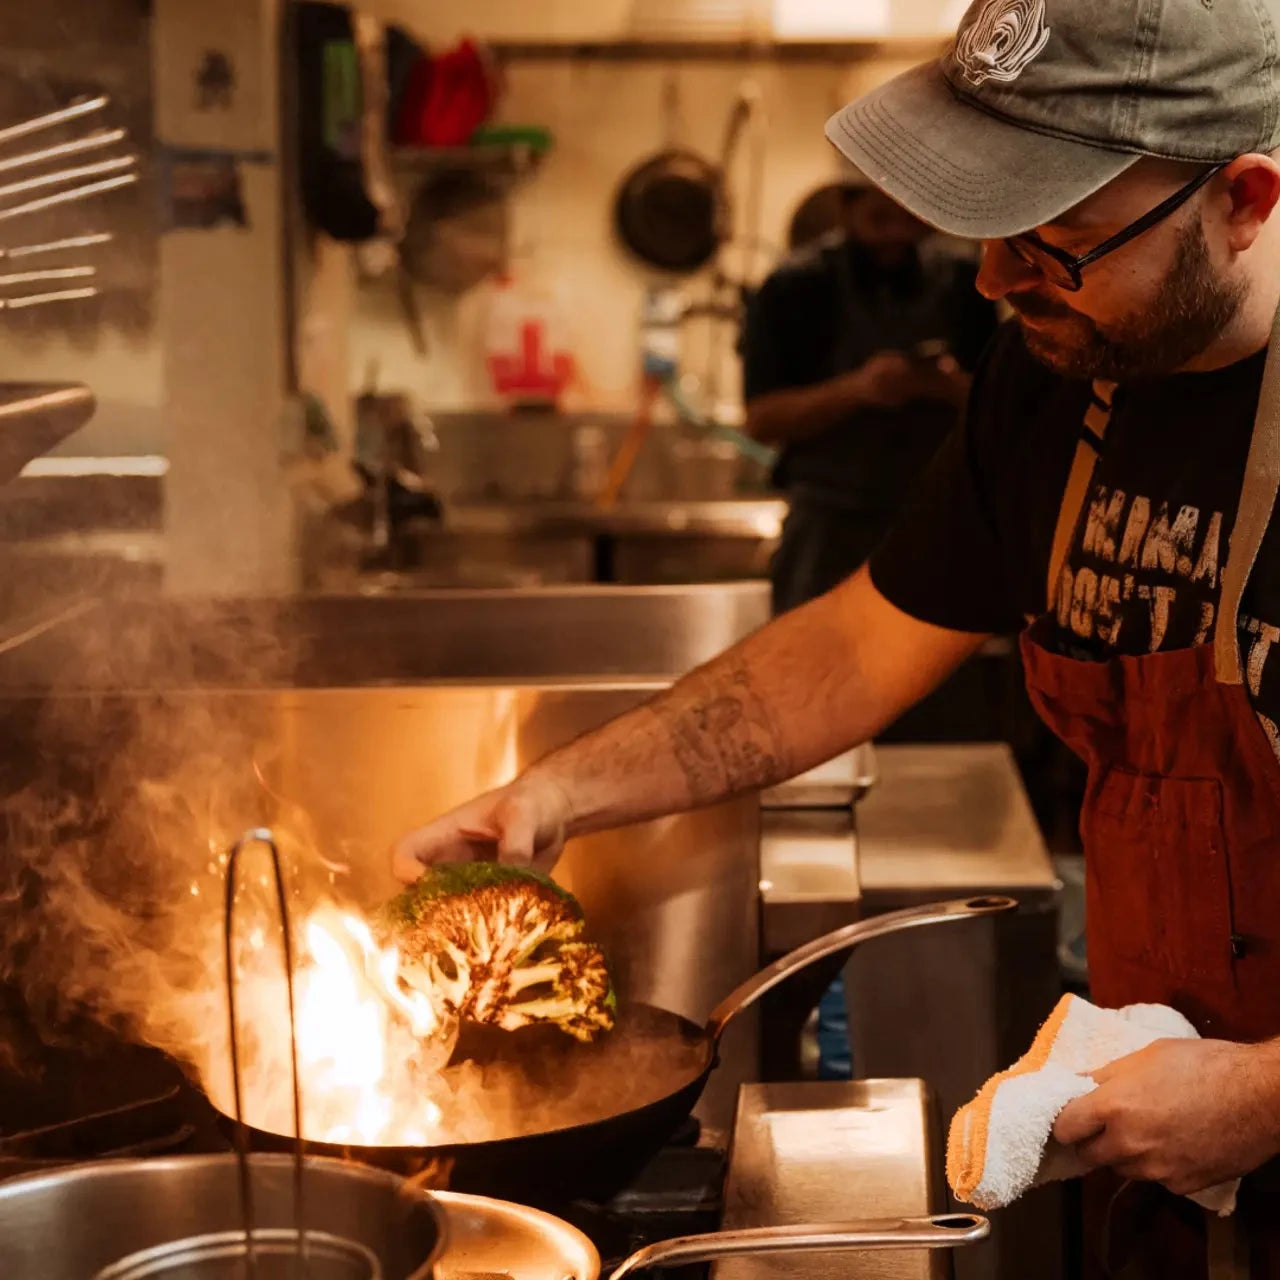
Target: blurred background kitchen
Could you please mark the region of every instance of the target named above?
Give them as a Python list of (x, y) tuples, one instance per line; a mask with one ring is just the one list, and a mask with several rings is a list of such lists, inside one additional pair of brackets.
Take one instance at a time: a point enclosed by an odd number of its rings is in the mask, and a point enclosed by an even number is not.
[[(821, 127), (836, 106), (939, 49), (965, 6), (953, 0), (377, 0), (358, 7), (273, 0), (52, 0), (7, 11), (0, 53), (0, 129), (103, 98), (92, 114), (0, 138), (0, 382), (19, 407), (35, 382), (58, 384), (89, 419), (0, 488), (0, 695), (16, 735), (27, 700), (72, 687), (99, 716), (102, 691), (239, 689), (266, 727), (273, 802), (283, 795), (384, 890), (389, 839), (707, 659), (770, 616), (769, 571), (787, 512), (775, 445), (748, 433), (741, 351), (755, 291), (796, 249), (841, 226), (847, 182)], [(1031, 723), (1012, 643), (992, 642), (928, 715), (773, 794), (580, 842), (564, 872), (619, 955), (624, 989), (697, 1018), (758, 965), (831, 927), (893, 907), (975, 892), (1011, 891), (1023, 902), (1017, 919), (986, 934), (888, 940), (845, 971), (853, 1075), (926, 1081), (875, 1103), (896, 1116), (905, 1211), (940, 1207), (939, 1124), (986, 1076), (1020, 1052), (1060, 989), (1085, 976), (1072, 897), (1060, 913), (1060, 877), (1074, 881), (1070, 770)], [(852, 1095), (775, 1092), (819, 1074), (813, 1008), (839, 968), (774, 1001), (727, 1052), (702, 1119), (723, 1141), (745, 1115), (862, 1105)], [(957, 1275), (1056, 1275), (1057, 1193), (1000, 1214), (994, 1243), (956, 1258)], [(270, 636), (249, 664), (234, 646), (173, 662), (172, 637)], [(108, 189), (25, 213), (31, 199), (116, 178)], [(116, 158), (119, 166), (25, 188), (26, 178)], [(746, 1226), (752, 1208), (729, 1198), (726, 1218)], [(805, 1210), (845, 1218), (859, 1208), (826, 1203)], [(836, 1162), (824, 1187), (855, 1176)]]

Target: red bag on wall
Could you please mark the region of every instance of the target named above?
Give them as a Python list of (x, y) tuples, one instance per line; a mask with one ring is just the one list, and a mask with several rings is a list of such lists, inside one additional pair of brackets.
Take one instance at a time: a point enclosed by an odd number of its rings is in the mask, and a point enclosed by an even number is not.
[(450, 147), (466, 145), (474, 132), (490, 117), (498, 96), (498, 79), (493, 66), (476, 43), (468, 38), (452, 50), (433, 59), (423, 58), (410, 74), (396, 124), (395, 141), (401, 145)]

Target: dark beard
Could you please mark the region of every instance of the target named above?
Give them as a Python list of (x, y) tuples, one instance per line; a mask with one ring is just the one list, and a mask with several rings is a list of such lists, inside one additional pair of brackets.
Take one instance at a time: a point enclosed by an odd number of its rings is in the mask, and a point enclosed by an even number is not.
[(1016, 312), (1035, 317), (1061, 317), (1062, 321), (1052, 332), (1021, 326), (1028, 350), (1045, 365), (1064, 376), (1118, 382), (1129, 378), (1167, 375), (1179, 369), (1206, 349), (1236, 316), (1246, 293), (1242, 284), (1223, 280), (1214, 272), (1200, 221), (1194, 218), (1180, 234), (1173, 264), (1151, 303), (1104, 331), (1093, 321), (1061, 303), (1032, 294), (1008, 299)]

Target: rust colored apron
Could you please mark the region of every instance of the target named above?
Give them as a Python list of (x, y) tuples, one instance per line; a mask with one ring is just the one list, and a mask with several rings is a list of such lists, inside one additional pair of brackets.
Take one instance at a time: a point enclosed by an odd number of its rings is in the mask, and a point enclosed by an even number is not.
[[(1150, 1001), (1176, 1007), (1207, 1037), (1252, 1041), (1280, 1035), (1280, 766), (1244, 688), (1236, 622), (1241, 598), (1275, 502), (1280, 471), (1280, 318), (1267, 362), (1241, 499), (1222, 583), (1213, 645), (1091, 662), (1057, 655), (1051, 644), (1057, 588), (1080, 522), (1098, 450), (1109, 419), (1112, 385), (1097, 383), (1061, 508), (1049, 569), (1050, 614), (1035, 621), (1021, 638), (1029, 695), (1041, 717), (1089, 766), (1081, 829), (1085, 851), (1088, 959), (1093, 999), (1105, 1008)], [(1151, 1183), (1126, 1183), (1104, 1171), (1085, 1180), (1086, 1274), (1121, 1280), (1199, 1280), (1249, 1276), (1280, 1280), (1280, 1176), (1271, 1164), (1246, 1181), (1235, 1217), (1220, 1220)]]

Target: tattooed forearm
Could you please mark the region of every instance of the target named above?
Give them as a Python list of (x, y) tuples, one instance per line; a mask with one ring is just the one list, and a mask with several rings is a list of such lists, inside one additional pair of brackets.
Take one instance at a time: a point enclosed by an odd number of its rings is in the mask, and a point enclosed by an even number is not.
[(781, 616), (644, 703), (543, 758), (532, 769), (562, 788), (570, 814), (565, 831), (574, 836), (655, 818), (778, 783), (858, 743), (868, 741), (976, 649), (983, 637), (942, 630), (910, 618), (880, 596), (865, 569), (833, 592)]
[(730, 794), (771, 785), (789, 776), (787, 745), (770, 709), (755, 689), (749, 668), (741, 662), (714, 678), (695, 679), (687, 697), (675, 705), (659, 705), (653, 709), (669, 739), (676, 760), (684, 776), (692, 804), (706, 803)]

